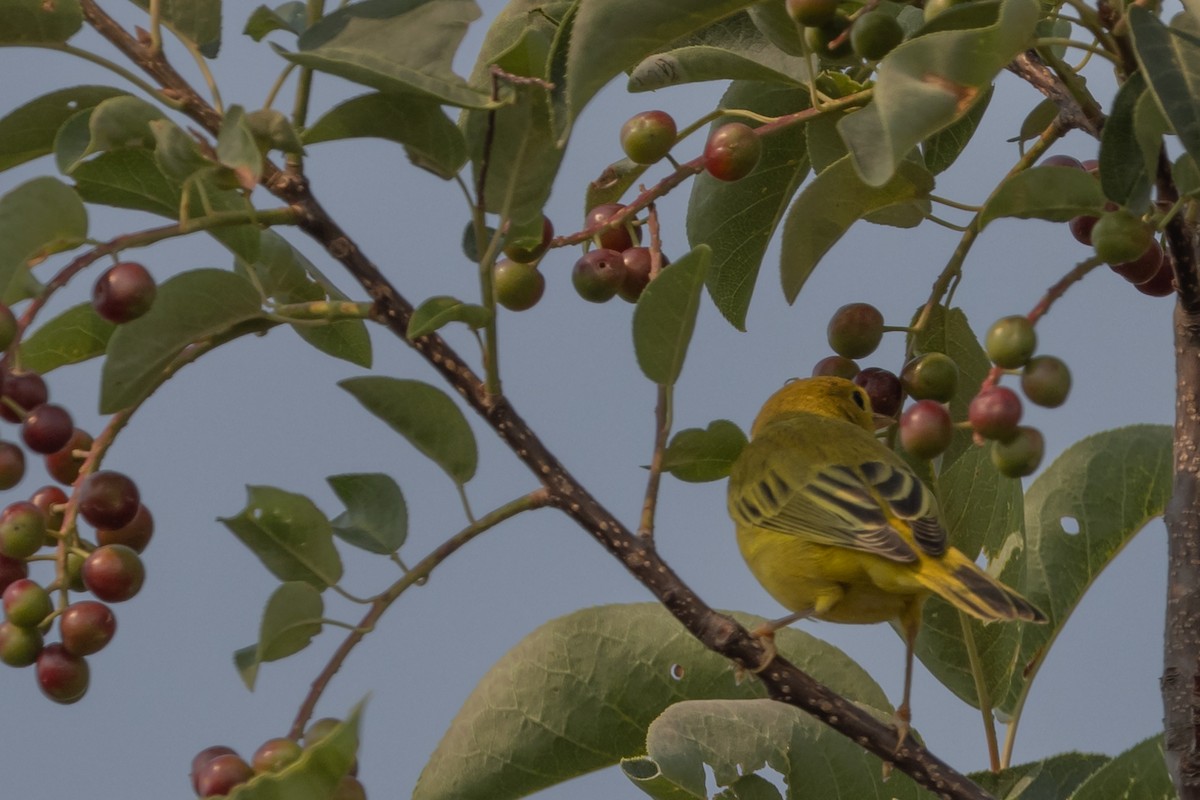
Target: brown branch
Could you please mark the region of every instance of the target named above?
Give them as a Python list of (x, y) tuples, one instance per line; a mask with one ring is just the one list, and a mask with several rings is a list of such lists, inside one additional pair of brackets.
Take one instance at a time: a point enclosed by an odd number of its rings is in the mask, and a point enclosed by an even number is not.
[(1019, 76), (1058, 106), (1060, 115), (1067, 127), (1082, 130), (1097, 138), (1105, 120), (1097, 107), (1085, 110), (1080, 104), (1060, 78), (1048, 67), (1037, 53), (1031, 50), (1018, 55), (1006, 68)]

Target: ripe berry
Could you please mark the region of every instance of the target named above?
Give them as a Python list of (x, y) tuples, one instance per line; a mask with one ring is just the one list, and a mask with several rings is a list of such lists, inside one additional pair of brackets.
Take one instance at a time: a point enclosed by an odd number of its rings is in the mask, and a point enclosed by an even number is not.
[(0, 626), (0, 662), (12, 667), (24, 667), (34, 664), (43, 647), (43, 637), (38, 629), (30, 627), (20, 627), (8, 622), (2, 622)]
[(1037, 339), (1033, 324), (1023, 315), (1014, 315), (1002, 318), (994, 323), (988, 331), (985, 338), (985, 350), (990, 360), (998, 366), (1009, 369), (1021, 368), (1032, 355), (1036, 347)]
[(1029, 427), (1020, 427), (1015, 436), (1006, 442), (997, 441), (992, 444), (991, 460), (1001, 474), (1014, 478), (1024, 477), (1033, 473), (1039, 465), (1044, 453), (1044, 440), (1042, 434), (1037, 429)]
[(791, 18), (801, 25), (806, 26), (819, 26), (830, 22), (835, 16), (838, 4), (837, 0), (786, 0), (786, 9)]
[(931, 352), (916, 357), (907, 362), (903, 368), (900, 377), (905, 392), (917, 400), (928, 399), (943, 403), (952, 399), (957, 389), (959, 370), (957, 364), (945, 354), (937, 352)]
[(624, 278), (624, 264), (622, 254), (612, 249), (601, 248), (592, 250), (585, 254), (576, 262), (572, 274), (572, 282), (577, 292), (583, 299), (596, 303), (606, 302), (616, 295)]
[(251, 760), (251, 764), (255, 772), (259, 773), (278, 772), (298, 760), (303, 753), (302, 747), (294, 740), (284, 737), (280, 737), (267, 740), (254, 753)]
[(5, 490), (13, 488), (23, 479), (25, 471), (25, 461), (23, 449), (10, 442), (0, 442), (0, 490)]
[(872, 412), (887, 417), (893, 417), (899, 412), (902, 401), (902, 390), (899, 378), (893, 373), (885, 369), (874, 367), (870, 367), (860, 371), (852, 381), (865, 390), (870, 400)]
[(876, 10), (865, 13), (854, 21), (851, 28), (850, 42), (855, 53), (861, 58), (873, 61), (882, 59), (904, 40), (903, 30), (895, 17), (881, 11)]
[(14, 582), (28, 576), (28, 564), (22, 559), (14, 558), (0, 554), (0, 592), (4, 591), (10, 585)]
[(85, 587), (101, 600), (109, 602), (121, 602), (129, 599), (136, 595), (144, 583), (145, 569), (139, 556), (132, 548), (120, 544), (100, 546), (85, 558), (82, 568), (82, 576)]
[(121, 528), (113, 529), (101, 528), (96, 531), (96, 541), (98, 545), (121, 544), (129, 547), (139, 553), (143, 552), (151, 539), (154, 529), (154, 523), (152, 515), (144, 505), (140, 504), (133, 520)]
[(1016, 393), (1006, 387), (992, 386), (983, 390), (972, 399), (968, 408), (968, 420), (974, 430), (981, 436), (988, 439), (1007, 440), (1015, 434), (1022, 414), (1022, 404)]
[(1037, 405), (1052, 408), (1062, 405), (1068, 395), (1071, 385), (1071, 375), (1068, 367), (1061, 359), (1048, 355), (1040, 355), (1031, 359), (1025, 367), (1021, 377), (1022, 390), (1028, 399)]
[(36, 627), (53, 612), (54, 608), (50, 595), (39, 583), (25, 577), (11, 584), (4, 590), (2, 598), (4, 612), (7, 621), (20, 627)]
[(101, 471), (89, 475), (84, 481), (80, 489), (79, 502), (79, 512), (92, 525), (98, 528), (120, 528), (132, 521), (137, 512), (140, 498), (136, 484), (125, 475), (114, 471)]
[(48, 401), (48, 390), (44, 381), (38, 373), (30, 372), (5, 374), (3, 381), (2, 401), (0, 401), (0, 417), (10, 422), (21, 422), (24, 415), (17, 412), (9, 403), (16, 404), (24, 413)]
[(116, 619), (110, 608), (103, 603), (88, 600), (77, 602), (68, 606), (63, 612), (59, 619), (60, 632), (64, 648), (70, 653), (77, 656), (90, 655), (103, 649), (114, 637), (116, 629)]
[(87, 691), (89, 680), (89, 666), (84, 658), (72, 655), (66, 651), (62, 644), (54, 643), (44, 647), (36, 661), (36, 676), (42, 692), (50, 699), (63, 704), (71, 704), (81, 699)]
[[(601, 233), (595, 236), (597, 247), (611, 249), (620, 252), (637, 244), (636, 235), (632, 230), (632, 226), (626, 223)], [(623, 210), (624, 206), (618, 203), (608, 203), (599, 205), (590, 210), (585, 218), (585, 227), (589, 229), (595, 228), (604, 224), (611, 218)]]
[(817, 362), (812, 371), (812, 376), (832, 376), (841, 377), (852, 381), (860, 370), (859, 365), (852, 360), (839, 355), (830, 355)]
[(531, 248), (521, 246), (515, 242), (511, 243), (506, 242), (503, 252), (512, 261), (523, 263), (533, 263), (542, 257), (548, 248), (554, 234), (553, 225), (549, 219), (543, 215), (542, 237), (540, 243)]
[(237, 755), (235, 751), (231, 748), (223, 745), (215, 745), (206, 748), (197, 753), (192, 760), (190, 776), (193, 789), (198, 795), (200, 792), (197, 781), (199, 772), (208, 762), (221, 755)]
[(1063, 154), (1055, 154), (1044, 159), (1040, 162), (1040, 166), (1059, 166), (1070, 167), (1076, 169), (1083, 170), (1084, 166), (1079, 160), (1071, 156)]
[(522, 311), (532, 308), (542, 297), (545, 287), (545, 279), (539, 270), (532, 264), (506, 259), (502, 259), (493, 266), (493, 285), (497, 302), (509, 310)]
[(1175, 279), (1174, 270), (1169, 259), (1164, 261), (1157, 273), (1147, 281), (1138, 284), (1134, 287), (1145, 295), (1156, 297), (1163, 297), (1173, 294), (1175, 290)]
[[(652, 266), (650, 249), (646, 247), (631, 247), (622, 252), (624, 271), (622, 281), (617, 293), (628, 302), (636, 302), (650, 281)], [(669, 265), (669, 259), (661, 255), (661, 269)]]
[(1091, 246), (1092, 242), (1092, 231), (1099, 218), (1093, 215), (1080, 215), (1071, 219), (1068, 224), (1069, 229), (1073, 237), (1082, 244)]
[(7, 304), (0, 303), (0, 350), (7, 350), (16, 337), (18, 326), (17, 320), (11, 309)]
[(148, 271), (140, 264), (133, 262), (121, 262), (110, 268), (100, 276), (93, 287), (92, 306), (101, 318), (117, 324), (128, 322), (145, 314), (150, 308), (156, 296), (156, 283)]
[(81, 468), (93, 444), (93, 439), (86, 431), (76, 428), (66, 445), (59, 450), (46, 456), (44, 460), (46, 470), (53, 479), (65, 485), (73, 485), (77, 479)]
[(44, 544), (46, 532), (46, 519), (40, 509), (28, 502), (21, 501), (10, 504), (0, 514), (0, 554), (16, 559), (24, 559), (34, 554)]
[(620, 134), (621, 148), (634, 163), (646, 165), (653, 164), (665, 157), (675, 143), (677, 132), (676, 123), (670, 115), (663, 111), (653, 110), (636, 114), (623, 124)]
[(1158, 272), (1162, 266), (1164, 259), (1164, 254), (1162, 248), (1156, 240), (1151, 240), (1150, 246), (1140, 257), (1132, 261), (1119, 264), (1109, 265), (1113, 271), (1131, 283), (1137, 285), (1151, 280)]
[(704, 149), (704, 167), (715, 178), (725, 181), (737, 181), (750, 173), (758, 163), (762, 152), (762, 142), (754, 130), (744, 123), (735, 122), (722, 125), (711, 134)]
[(226, 796), (237, 787), (254, 777), (254, 770), (237, 754), (221, 754), (204, 763), (194, 774), (194, 780), (198, 795), (202, 798)]
[(882, 314), (872, 305), (865, 303), (852, 303), (843, 306), (835, 311), (827, 326), (827, 338), (830, 346), (837, 354), (849, 359), (863, 358), (874, 352), (881, 341), (884, 331), (884, 322)]
[(1092, 245), (1098, 257), (1111, 264), (1118, 264), (1133, 261), (1141, 257), (1150, 246), (1154, 236), (1153, 228), (1124, 208), (1102, 214), (1091, 230)]
[(30, 502), (42, 511), (46, 520), (47, 531), (59, 531), (62, 527), (64, 511), (63, 507), (69, 499), (65, 492), (58, 487), (49, 485), (40, 488), (31, 495)]
[(931, 459), (942, 453), (948, 448), (953, 437), (953, 424), (948, 411), (943, 405), (933, 400), (925, 399), (919, 401), (906, 410), (900, 421), (899, 430), (901, 442), (906, 451), (919, 459)]
[(63, 407), (52, 403), (43, 403), (30, 411), (22, 424), (22, 437), (26, 445), (35, 452), (43, 454), (53, 454), (68, 444), (75, 430), (71, 416)]

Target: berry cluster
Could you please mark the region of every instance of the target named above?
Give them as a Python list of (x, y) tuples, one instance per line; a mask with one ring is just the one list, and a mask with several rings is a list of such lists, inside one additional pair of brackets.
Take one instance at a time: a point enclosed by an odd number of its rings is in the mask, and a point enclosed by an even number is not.
[(883, 58), (904, 40), (904, 32), (895, 16), (869, 4), (852, 16), (840, 11), (838, 0), (787, 0), (786, 5), (789, 16), (804, 28), (804, 41), (809, 50), (825, 61), (835, 64), (848, 64), (864, 61), (877, 61)]
[[(193, 758), (190, 778), (193, 789), (199, 798), (225, 797), (236, 788), (258, 775), (279, 772), (298, 761), (304, 754), (305, 749), (329, 734), (341, 721), (331, 718), (323, 718), (315, 721), (307, 728), (301, 743), (286, 737), (272, 738), (261, 744), (248, 762), (229, 746), (216, 745), (205, 748)], [(365, 788), (357, 778), (357, 763), (338, 785), (330, 800), (366, 800)]]
[[(47, 698), (66, 705), (80, 700), (88, 689), (90, 674), (86, 657), (101, 651), (116, 635), (116, 619), (108, 604), (132, 599), (142, 586), (146, 574), (139, 553), (149, 544), (154, 522), (131, 478), (115, 471), (95, 471), (79, 481), (80, 471), (94, 444), (91, 435), (75, 426), (69, 411), (49, 401), (49, 391), (40, 374), (11, 368), (6, 360), (0, 363), (0, 418), (21, 426), (21, 440), (28, 451), (43, 456), (46, 472), (60, 484), (74, 488), (74, 499), (60, 486), (45, 485), (25, 500), (10, 502), (0, 513), (0, 595), (5, 619), (0, 624), (0, 662), (15, 667), (35, 666), (36, 681)], [(156, 283), (142, 265), (124, 261), (107, 270), (94, 285), (92, 304), (99, 317), (121, 325), (145, 314), (154, 301)], [(25, 477), (26, 452), (15, 442), (0, 442), (0, 489), (12, 489)], [(0, 304), (0, 350), (10, 350), (15, 344), (19, 327), (10, 308)], [(73, 501), (79, 517), (95, 529), (95, 543), (82, 540), (73, 518), (68, 527), (65, 512)], [(56, 576), (44, 585), (30, 577), (30, 565), (39, 562), (54, 564)], [(57, 620), (60, 641), (48, 643), (44, 640)], [(96, 598), (71, 601), (71, 592), (86, 592)]]
[[(602, 303), (618, 296), (629, 302), (636, 302), (650, 281), (652, 262), (650, 249), (640, 245), (640, 234), (634, 222), (628, 221), (623, 225), (602, 231), (592, 239), (596, 247), (588, 251), (576, 261), (572, 274), (572, 281), (576, 291), (582, 298), (591, 302)], [(599, 228), (625, 209), (618, 203), (607, 203), (595, 207), (588, 212), (584, 223), (587, 228)], [(665, 256), (661, 259), (663, 268), (670, 262)]]

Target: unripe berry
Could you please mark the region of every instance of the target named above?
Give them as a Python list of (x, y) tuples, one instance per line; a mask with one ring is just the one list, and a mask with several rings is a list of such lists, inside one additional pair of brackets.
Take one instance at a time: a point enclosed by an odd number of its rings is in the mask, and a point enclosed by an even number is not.
[(12, 667), (25, 667), (34, 664), (43, 648), (43, 637), (38, 629), (30, 627), (21, 627), (6, 621), (0, 624), (0, 662)]
[(933, 400), (925, 399), (917, 402), (907, 409), (901, 418), (899, 428), (901, 442), (906, 451), (919, 459), (931, 459), (944, 452), (949, 446), (953, 437), (953, 424), (948, 411), (944, 406)]
[[(636, 235), (636, 230), (628, 222), (605, 231), (597, 235), (596, 243), (599, 248), (606, 248), (620, 252), (637, 244)], [(592, 208), (585, 217), (585, 227), (589, 229), (599, 227), (626, 207), (618, 203), (605, 203)]]
[(887, 417), (894, 417), (899, 412), (902, 401), (902, 390), (899, 378), (894, 373), (881, 368), (872, 367), (861, 370), (852, 381), (865, 390), (870, 400), (872, 412)]
[(1022, 406), (1019, 397), (1009, 388), (998, 386), (992, 386), (983, 390), (972, 399), (968, 409), (968, 420), (973, 429), (981, 436), (988, 439), (1005, 440), (1015, 435), (1022, 413)]
[(0, 350), (7, 350), (16, 338), (18, 327), (17, 319), (8, 305), (0, 303)]
[(532, 308), (542, 297), (545, 287), (545, 278), (535, 265), (506, 259), (502, 259), (493, 266), (493, 283), (496, 301), (509, 310), (522, 311)]
[(859, 365), (854, 361), (839, 355), (831, 355), (822, 359), (815, 364), (812, 371), (812, 376), (832, 376), (841, 377), (852, 381), (860, 371)]
[(829, 345), (837, 354), (849, 359), (863, 358), (874, 352), (881, 341), (884, 331), (884, 322), (882, 314), (872, 305), (865, 303), (852, 303), (843, 306), (836, 310), (827, 325), (827, 337)]
[(1040, 355), (1031, 359), (1022, 371), (1021, 382), (1022, 390), (1028, 399), (1037, 405), (1052, 408), (1062, 405), (1068, 395), (1071, 385), (1071, 375), (1068, 367), (1061, 359), (1048, 355)]
[(367, 795), (365, 789), (360, 781), (355, 777), (351, 775), (346, 775), (341, 779), (334, 792), (330, 800), (366, 800)]
[(297, 741), (284, 737), (280, 737), (267, 740), (256, 750), (251, 759), (251, 764), (255, 772), (262, 773), (277, 772), (285, 768), (299, 759), (303, 753), (303, 749)]
[(830, 22), (835, 16), (838, 5), (837, 0), (786, 0), (786, 10), (793, 20), (804, 26), (819, 26)]
[(1020, 427), (1014, 437), (1006, 442), (998, 441), (992, 443), (991, 460), (1001, 474), (1013, 478), (1025, 477), (1033, 473), (1040, 464), (1044, 451), (1044, 440), (1042, 434), (1037, 429), (1029, 427)]
[(576, 262), (572, 274), (572, 282), (578, 294), (585, 300), (598, 303), (606, 302), (616, 295), (624, 278), (624, 263), (621, 253), (607, 248), (592, 249)]
[(1124, 208), (1102, 214), (1091, 230), (1092, 245), (1098, 257), (1111, 264), (1118, 264), (1133, 261), (1141, 257), (1150, 246), (1154, 236), (1153, 228)]
[(198, 795), (202, 798), (226, 796), (236, 788), (254, 777), (253, 769), (237, 754), (223, 754), (210, 759), (195, 773), (194, 779)]
[(1001, 319), (995, 322), (988, 331), (985, 338), (985, 350), (990, 360), (1000, 367), (1011, 369), (1022, 367), (1032, 355), (1036, 347), (1037, 339), (1033, 324), (1023, 315), (1013, 315)]
[(117, 324), (128, 322), (145, 314), (153, 304), (156, 294), (156, 283), (148, 271), (140, 264), (133, 262), (123, 262), (115, 265), (102, 274), (93, 287), (92, 306), (101, 318)]
[(36, 677), (43, 694), (53, 701), (63, 704), (71, 704), (81, 699), (87, 691), (89, 680), (89, 668), (85, 658), (70, 655), (60, 643), (55, 643), (46, 646), (36, 658)]
[[(852, 63), (856, 57), (849, 36), (843, 36), (851, 23), (846, 16), (838, 14), (829, 22), (819, 26), (808, 27), (804, 28), (804, 39), (810, 50), (822, 60), (836, 64), (845, 64)], [(842, 37), (839, 42), (836, 46), (832, 43)]]
[(630, 118), (623, 126), (620, 133), (620, 143), (627, 156), (635, 163), (646, 165), (655, 163), (667, 155), (675, 142), (677, 132), (675, 120), (666, 112), (656, 110), (642, 112)]
[(0, 515), (0, 554), (15, 559), (26, 559), (43, 546), (46, 533), (46, 520), (40, 509), (28, 502), (14, 502), (6, 507)]
[(896, 18), (882, 11), (876, 10), (865, 13), (852, 23), (850, 39), (853, 50), (861, 58), (873, 61), (882, 59), (903, 41), (904, 33)]
[(521, 246), (514, 242), (510, 243), (506, 242), (503, 251), (510, 260), (521, 263), (534, 263), (544, 255), (554, 235), (553, 225), (549, 219), (543, 215), (542, 237), (540, 243), (531, 248)]
[(913, 358), (905, 364), (900, 376), (904, 391), (916, 400), (930, 399), (942, 403), (949, 402), (955, 394), (958, 385), (959, 371), (957, 364), (947, 355), (937, 352), (931, 352)]
[(3, 607), (6, 619), (14, 625), (28, 628), (37, 626), (55, 610), (49, 592), (35, 581), (25, 578), (10, 584), (4, 591), (2, 597)]
[(737, 122), (723, 124), (711, 134), (704, 148), (704, 167), (715, 178), (725, 181), (736, 181), (749, 175), (758, 163), (762, 152), (762, 143), (760, 137), (747, 124)]

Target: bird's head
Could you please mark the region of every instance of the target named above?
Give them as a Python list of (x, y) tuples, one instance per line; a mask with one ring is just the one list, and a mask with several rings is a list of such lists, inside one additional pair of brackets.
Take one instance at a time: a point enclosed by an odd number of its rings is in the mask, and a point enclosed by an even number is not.
[(767, 424), (787, 417), (805, 413), (841, 420), (857, 425), (870, 432), (875, 432), (875, 424), (868, 395), (864, 389), (844, 378), (828, 376), (793, 379), (768, 399), (757, 416), (751, 430), (752, 437)]

